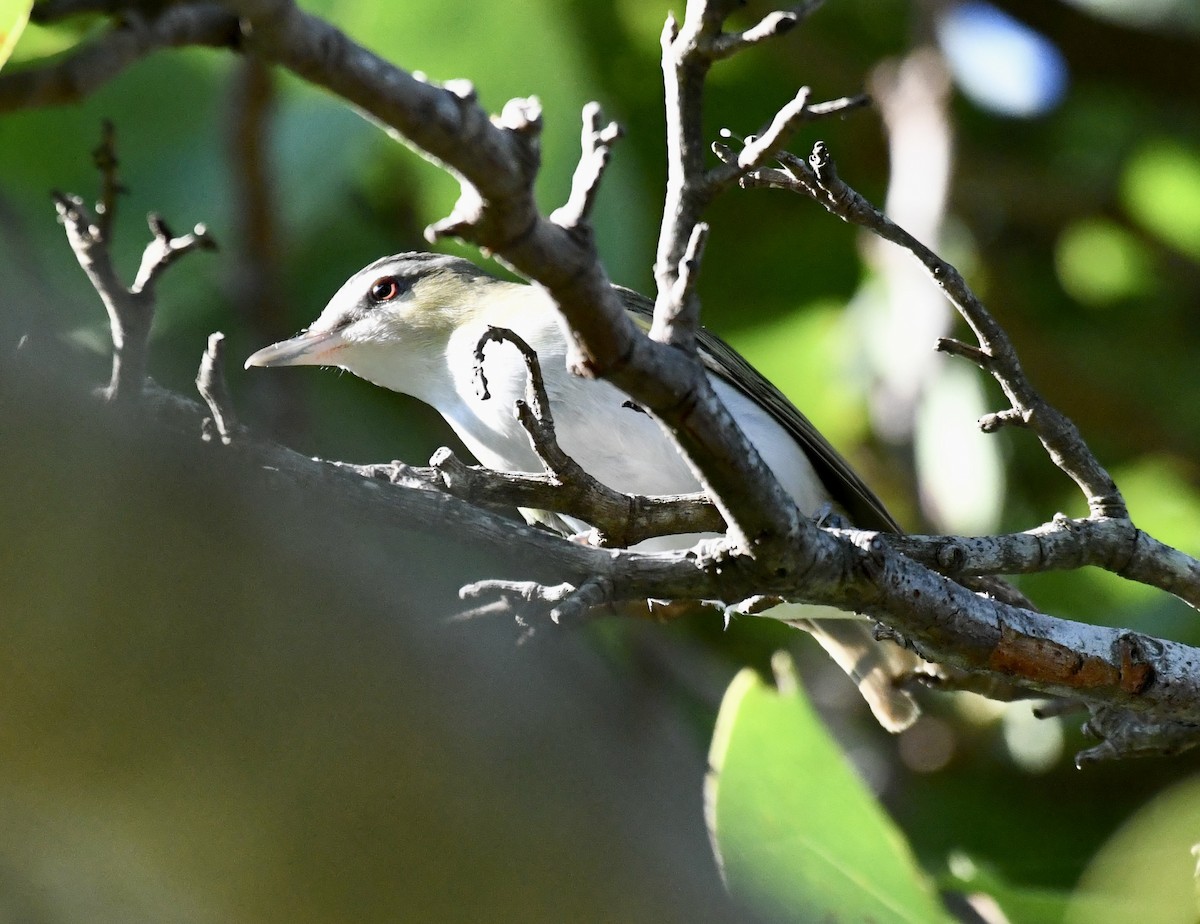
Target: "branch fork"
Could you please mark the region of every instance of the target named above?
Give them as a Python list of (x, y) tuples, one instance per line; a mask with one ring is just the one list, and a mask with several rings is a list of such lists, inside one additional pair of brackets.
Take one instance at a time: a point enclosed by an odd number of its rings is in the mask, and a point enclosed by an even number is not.
[(115, 135), (112, 124), (105, 122), (101, 144), (92, 155), (101, 175), (101, 198), (93, 212), (79, 196), (55, 192), (53, 196), (58, 214), (73, 252), (104, 304), (109, 318), (113, 349), (111, 378), (104, 392), (107, 400), (116, 403), (137, 403), (145, 385), (149, 336), (155, 311), (154, 286), (165, 269), (190, 251), (216, 248), (215, 242), (201, 224), (190, 233), (176, 238), (159, 216), (152, 214), (147, 218), (153, 237), (144, 251), (140, 267), (133, 284), (127, 288), (121, 281), (111, 258), (111, 240), (118, 196), (123, 190), (117, 175), (118, 161), (115, 151)]

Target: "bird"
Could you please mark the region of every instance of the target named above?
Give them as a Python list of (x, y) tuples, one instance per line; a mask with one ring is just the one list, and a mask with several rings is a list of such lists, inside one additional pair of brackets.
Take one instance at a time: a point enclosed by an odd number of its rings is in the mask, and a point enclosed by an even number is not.
[[(481, 465), (498, 470), (539, 473), (544, 470), (512, 408), (525, 394), (527, 367), (515, 349), (487, 354), (487, 399), (476, 388), (475, 347), (490, 327), (514, 331), (537, 353), (560, 447), (594, 477), (611, 488), (631, 494), (681, 494), (702, 490), (698, 480), (670, 437), (653, 417), (610, 382), (574, 375), (566, 368), (567, 340), (560, 314), (548, 293), (533, 285), (501, 279), (461, 257), (410, 251), (379, 259), (352, 275), (333, 296), (313, 324), (298, 335), (260, 349), (245, 360), (245, 368), (311, 365), (338, 367), (386, 389), (410, 395), (435, 408)], [(702, 327), (698, 332), (698, 353), (717, 394), (804, 516), (832, 510), (859, 528), (895, 532), (901, 529), (880, 500), (810, 421), (770, 382), (729, 345)], [(811, 633), (855, 683), (881, 726), (896, 733), (910, 726), (918, 716), (918, 704), (901, 683), (919, 673), (924, 662), (914, 653), (889, 640), (876, 638), (871, 622), (861, 618), (811, 619), (812, 609), (784, 605), (782, 619)], [(654, 303), (633, 290), (613, 285), (623, 306), (644, 329), (648, 329)], [(639, 549), (688, 548), (695, 535), (646, 540)], [(572, 530), (584, 525), (566, 518)], [(539, 512), (521, 511), (532, 521)]]

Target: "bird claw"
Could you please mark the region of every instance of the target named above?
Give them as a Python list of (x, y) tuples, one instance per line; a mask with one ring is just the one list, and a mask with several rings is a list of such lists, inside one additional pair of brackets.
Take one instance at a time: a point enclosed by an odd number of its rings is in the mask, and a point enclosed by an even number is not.
[(834, 509), (831, 503), (826, 501), (813, 513), (811, 520), (820, 528), (844, 529), (851, 528), (852, 524)]

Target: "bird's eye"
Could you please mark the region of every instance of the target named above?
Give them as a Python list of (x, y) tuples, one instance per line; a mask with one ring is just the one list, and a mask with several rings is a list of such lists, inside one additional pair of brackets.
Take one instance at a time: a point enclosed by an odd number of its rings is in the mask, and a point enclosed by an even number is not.
[(397, 279), (393, 276), (384, 276), (375, 280), (371, 285), (369, 292), (370, 299), (376, 303), (383, 303), (394, 299), (400, 294), (401, 288)]

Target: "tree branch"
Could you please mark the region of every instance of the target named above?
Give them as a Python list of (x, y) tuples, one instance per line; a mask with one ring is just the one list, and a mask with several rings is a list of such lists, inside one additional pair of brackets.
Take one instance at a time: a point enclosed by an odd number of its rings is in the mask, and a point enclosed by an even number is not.
[(197, 225), (191, 234), (175, 238), (159, 216), (150, 215), (148, 221), (154, 237), (146, 247), (135, 282), (127, 289), (121, 281), (111, 260), (110, 236), (120, 184), (116, 177), (117, 164), (112, 127), (106, 124), (101, 145), (93, 155), (102, 175), (102, 197), (94, 214), (79, 196), (53, 193), (56, 208), (75, 256), (99, 295), (108, 313), (113, 346), (111, 378), (105, 391), (106, 399), (116, 402), (135, 402), (140, 398), (146, 377), (148, 341), (155, 309), (154, 284), (166, 267), (194, 249), (215, 249), (216, 245), (203, 226)]
[(584, 106), (581, 140), (581, 157), (573, 176), (570, 196), (568, 202), (550, 214), (550, 220), (568, 230), (577, 229), (586, 233), (589, 229), (588, 221), (599, 189), (599, 184), (608, 165), (613, 145), (620, 139), (623, 130), (613, 121), (602, 125), (603, 118), (602, 111), (597, 103), (591, 102)]
[[(159, 49), (194, 45), (214, 47), (236, 47), (239, 40), (237, 19), (218, 3), (199, 2), (170, 5), (150, 20), (137, 15), (122, 16), (98, 38), (84, 44), (65, 57), (49, 64), (5, 72), (0, 78), (0, 112), (76, 102), (98, 89), (138, 60)], [(49, 23), (78, 12), (68, 4), (39, 4), (34, 5), (31, 17), (34, 22)]]
[[(1075, 570), (1088, 566), (1098, 567), (1130, 580), (1171, 593), (1194, 608), (1200, 609), (1200, 561), (1164, 544), (1138, 528), (1128, 519), (1095, 517), (1072, 519), (1059, 515), (1053, 521), (1020, 533), (984, 537), (932, 536), (874, 533), (870, 536), (902, 554), (952, 578), (992, 575), (1032, 574), (1058, 570)], [(835, 531), (849, 537), (858, 531)]]
[(191, 233), (176, 237), (158, 215), (149, 215), (150, 230), (155, 236), (145, 248), (136, 280), (127, 289), (116, 272), (109, 246), (116, 208), (116, 195), (122, 190), (115, 173), (117, 165), (112, 125), (105, 124), (102, 143), (93, 156), (101, 173), (101, 199), (93, 213), (80, 197), (54, 193), (54, 203), (72, 249), (108, 312), (109, 327), (113, 337), (113, 370), (105, 394), (110, 402), (135, 402), (141, 395), (146, 376), (146, 360), (155, 308), (154, 291), (155, 283), (169, 265), (192, 250), (215, 250), (216, 243), (201, 223)]
[[(226, 6), (240, 16), (240, 48), (281, 65), (353, 103), (402, 135), (458, 177), (463, 191), (452, 217), (428, 230), (433, 236), (452, 232), (503, 256), (510, 265), (544, 285), (564, 313), (573, 335), (569, 363), (577, 373), (607, 377), (669, 428), (720, 508), (735, 546), (763, 559), (763, 568), (777, 570), (779, 550), (804, 530), (791, 503), (717, 399), (701, 366), (670, 346), (646, 339), (627, 317), (594, 252), (590, 238), (538, 215), (532, 185), (537, 170), (540, 111), (531, 100), (512, 100), (495, 122), (477, 105), (472, 87), (461, 81), (438, 87), (388, 64), (318, 18), (301, 11), (289, 0), (229, 0)], [(705, 43), (716, 37), (732, 4), (692, 0), (686, 23), (699, 23)], [(693, 55), (682, 69), (684, 83), (698, 95), (707, 67), (703, 55)], [(675, 262), (681, 257), (695, 222), (689, 222)], [(703, 158), (703, 143), (697, 134), (691, 156)], [(187, 40), (185, 32), (170, 34), (172, 41)], [(0, 75), (0, 100), (6, 79)]]
[(1123, 498), (1112, 479), (1088, 448), (1072, 421), (1055, 409), (1033, 388), (1024, 374), (1011, 340), (967, 285), (956, 269), (889, 219), (839, 178), (825, 144), (818, 142), (807, 162), (786, 153), (780, 155), (784, 170), (760, 170), (741, 180), (745, 187), (767, 186), (805, 193), (842, 220), (864, 228), (914, 254), (974, 332), (979, 341), (979, 354), (952, 347), (950, 352), (981, 360), (980, 367), (995, 378), (1012, 404), (1012, 411), (993, 418), (993, 427), (1018, 418), (1036, 434), (1054, 463), (1082, 489), (1094, 517), (1128, 518)]
[[(471, 503), (504, 508), (521, 507), (571, 515), (592, 524), (594, 531), (586, 537), (589, 544), (602, 547), (625, 548), (655, 537), (685, 533), (721, 532), (725, 526), (717, 510), (703, 494), (657, 496), (624, 494), (612, 490), (584, 473), (584, 477), (503, 472), (465, 464), (446, 448), (434, 454), (427, 469), (399, 465), (404, 477), (419, 477), (442, 486), (451, 494)], [(364, 474), (377, 467), (363, 466)]]
[(514, 268), (544, 286), (564, 313), (572, 333), (569, 365), (579, 373), (607, 378), (667, 425), (719, 505), (736, 545), (752, 554), (763, 555), (768, 537), (795, 534), (796, 519), (792, 505), (754, 454), (714, 395), (701, 366), (668, 345), (648, 341), (627, 317), (596, 256), (590, 238), (538, 215), (532, 185), (538, 165), (537, 137), (540, 130), (540, 110), (529, 100), (512, 100), (494, 123), (477, 104), (470, 86), (455, 82), (439, 88), (389, 65), (325, 23), (284, 0), (231, 0), (230, 4), (250, 25), (247, 48), (342, 96), (396, 130), (459, 178), (463, 191), (451, 217), (429, 229), (432, 236), (454, 233), (502, 256)]
[(714, 58), (726, 58), (759, 43), (789, 32), (823, 4), (823, 0), (808, 0), (789, 9), (769, 13), (753, 26), (741, 32), (720, 35), (713, 41), (711, 52)]
[(202, 437), (206, 442), (215, 438), (226, 446), (232, 442), (235, 431), (240, 429), (224, 376), (224, 334), (215, 332), (209, 336), (206, 349), (202, 357), (195, 381), (199, 393), (204, 400), (211, 414), (203, 423)]
[[(586, 374), (605, 375), (669, 425), (717, 501), (738, 547), (718, 543), (673, 553), (612, 552), (567, 541), (469, 506), (398, 467), (391, 474), (406, 490), (359, 479), (353, 489), (358, 510), (409, 517), (490, 541), (498, 533), (547, 580), (478, 586), (478, 595), (514, 595), (551, 605), (552, 616), (573, 617), (596, 605), (651, 598), (732, 601), (766, 597), (827, 604), (871, 615), (925, 656), (962, 670), (1089, 703), (1096, 729), (1110, 736), (1114, 755), (1153, 749), (1155, 735), (1170, 736), (1173, 748), (1194, 739), (1200, 716), (1200, 651), (1171, 642), (1062, 620), (988, 599), (924, 567), (876, 534), (826, 532), (804, 521), (735, 429), (685, 346), (697, 315), (693, 282), (704, 237), (699, 212), (726, 179), (750, 168), (743, 185), (783, 185), (817, 198), (829, 211), (911, 249), (945, 290), (980, 339), (975, 356), (1000, 381), (1014, 408), (996, 421), (1020, 418), (1090, 497), (1094, 550), (1117, 573), (1141, 575), (1196, 602), (1196, 563), (1131, 529), (1119, 493), (1070, 425), (1029, 388), (1007, 338), (951, 267), (908, 237), (841, 182), (821, 145), (807, 164), (773, 149), (805, 118), (850, 107), (846, 101), (809, 107), (805, 93), (783, 109), (751, 151), (706, 173), (699, 119), (704, 78), (713, 60), (781, 31), (779, 17), (731, 40), (720, 32), (732, 0), (689, 3), (682, 28), (669, 20), (663, 42), (669, 97), (672, 184), (656, 268), (662, 302), (670, 303), (653, 341), (639, 334), (626, 316), (597, 259), (585, 225), (611, 139), (589, 137), (571, 198), (554, 222), (537, 213), (531, 189), (538, 165), (539, 107), (531, 100), (511, 101), (497, 120), (489, 120), (465, 82), (436, 86), (393, 67), (286, 0), (230, 0), (239, 22), (205, 4), (170, 6), (148, 23), (119, 25), (57, 66), (0, 76), (0, 108), (63, 101), (63, 85), (84, 93), (153, 47), (191, 42), (241, 45), (352, 102), (401, 133), (456, 175), (464, 190), (453, 215), (430, 233), (457, 233), (493, 251), (548, 288), (574, 331), (573, 366)], [(115, 320), (125, 316), (125, 296), (149, 298), (158, 273), (204, 234), (187, 244), (159, 224), (133, 290), (122, 290), (105, 250), (102, 222), (75, 196), (57, 199), (81, 262)], [(1035, 546), (1043, 563), (1068, 561), (1070, 529), (994, 546), (910, 545), (953, 573), (991, 573), (992, 566), (1010, 568)], [(350, 477), (328, 465), (290, 456), (278, 475), (319, 485)], [(146, 404), (168, 420), (186, 414), (194, 428), (197, 411), (150, 388)], [(257, 465), (283, 451), (239, 438), (229, 445)], [(103, 68), (87, 62), (106, 41), (112, 58)], [(126, 350), (126, 330), (114, 320), (115, 357)], [(113, 375), (142, 389), (145, 341), (141, 338), (141, 375)], [(208, 23), (204, 29), (172, 25), (171, 14)], [(787, 169), (770, 171), (760, 165), (773, 156)], [(530, 410), (529, 432), (538, 432), (539, 416)], [(588, 132), (600, 118), (589, 110)]]

